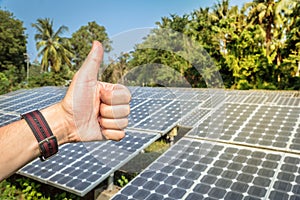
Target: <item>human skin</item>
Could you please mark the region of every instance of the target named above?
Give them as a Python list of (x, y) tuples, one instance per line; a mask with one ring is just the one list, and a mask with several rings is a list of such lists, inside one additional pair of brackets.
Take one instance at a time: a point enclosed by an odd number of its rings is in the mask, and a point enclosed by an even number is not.
[[(53, 133), (57, 138), (59, 146), (67, 143), (84, 141), (83, 142), (91, 141), (112, 140), (119, 141), (125, 136), (125, 129), (128, 124), (128, 116), (130, 112), (129, 104), (131, 97), (129, 90), (123, 85), (106, 83), (97, 81), (97, 74), (103, 58), (103, 49), (101, 43), (94, 41), (92, 48), (84, 63), (75, 75), (69, 88), (65, 96), (62, 101), (47, 108), (41, 110)], [(40, 156), (40, 150), (36, 139), (26, 121), (22, 119), (6, 126), (0, 128), (0, 181), (5, 179), (32, 160)]]

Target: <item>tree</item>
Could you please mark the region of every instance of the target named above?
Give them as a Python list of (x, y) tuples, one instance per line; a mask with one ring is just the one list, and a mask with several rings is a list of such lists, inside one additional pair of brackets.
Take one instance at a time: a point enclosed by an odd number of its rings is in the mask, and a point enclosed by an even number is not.
[(85, 26), (81, 26), (79, 30), (72, 34), (71, 42), (73, 50), (75, 54), (75, 59), (74, 57), (73, 61), (75, 64), (75, 68), (77, 69), (81, 66), (89, 52), (93, 41), (96, 40), (102, 42), (105, 52), (109, 52), (111, 49), (110, 41), (106, 32), (106, 30), (104, 26), (102, 26), (98, 25), (95, 21), (92, 22), (87, 22), (89, 23)]
[[(27, 38), (25, 34), (25, 29), (23, 26), (23, 22), (15, 18), (12, 13), (4, 10), (0, 10), (0, 63), (1, 83), (3, 83), (0, 93), (4, 93), (12, 90), (24, 80), (25, 70), (25, 56), (26, 50)], [(5, 81), (5, 83), (2, 82)]]
[(37, 41), (36, 46), (37, 50), (39, 51), (38, 56), (42, 56), (41, 66), (43, 71), (48, 71), (50, 66), (50, 70), (55, 72), (59, 72), (63, 64), (67, 64), (71, 68), (71, 59), (73, 55), (71, 51), (71, 47), (70, 42), (68, 39), (61, 36), (64, 32), (69, 29), (65, 26), (60, 26), (56, 32), (53, 29), (53, 21), (48, 18), (42, 19), (41, 18), (36, 21), (38, 22), (31, 25), (38, 31), (35, 35), (35, 40)]
[(125, 84), (125, 74), (127, 73), (128, 67), (128, 60), (130, 57), (129, 53), (121, 53), (121, 55), (116, 59), (118, 60), (111, 60), (109, 66), (106, 67), (105, 70), (102, 75), (102, 81), (110, 82), (112, 83), (116, 83)]

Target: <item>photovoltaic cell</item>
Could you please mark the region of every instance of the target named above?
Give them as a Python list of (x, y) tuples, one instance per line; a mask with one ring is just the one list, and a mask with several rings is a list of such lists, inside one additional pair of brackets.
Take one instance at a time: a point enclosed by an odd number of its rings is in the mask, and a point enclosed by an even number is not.
[[(194, 129), (158, 159), (128, 185), (119, 192), (113, 199), (187, 199), (192, 200), (197, 199), (228, 199), (232, 200), (241, 199), (300, 199), (299, 177), (300, 173), (300, 161), (297, 155), (300, 148), (300, 129), (299, 96), (296, 92), (226, 91), (226, 92), (226, 104), (216, 98), (217, 108), (213, 108), (209, 98), (199, 107), (195, 108), (184, 118)], [(196, 112), (203, 108), (209, 112), (194, 120), (198, 116)]]
[(191, 132), (187, 135), (200, 138), (207, 138), (219, 140), (232, 140), (232, 139), (236, 133), (254, 111), (258, 107), (254, 105), (239, 104), (235, 104), (227, 103), (219, 109), (215, 110), (210, 116), (198, 124), (196, 128)]
[(160, 109), (171, 102), (170, 100), (155, 100), (151, 99), (153, 100), (144, 101), (144, 103), (140, 104), (139, 105), (139, 106), (132, 109), (130, 113), (129, 119), (129, 123), (128, 127), (133, 127), (140, 122), (145, 119), (159, 111)]
[(202, 119), (212, 110), (208, 109), (204, 109), (198, 108), (197, 109), (193, 109), (191, 113), (184, 117), (180, 120), (179, 125), (183, 127), (189, 127), (191, 128), (195, 126), (195, 124), (199, 123), (201, 119)]
[(261, 106), (254, 114), (242, 128), (241, 130), (233, 140), (233, 141), (242, 143), (247, 144), (252, 144), (258, 146), (265, 147), (269, 147), (277, 149), (287, 150), (290, 139), (295, 137), (296, 132), (294, 130), (300, 117), (300, 108), (283, 107), (279, 107)]
[(47, 184), (55, 186), (78, 195), (83, 196), (108, 177), (112, 173), (127, 162), (142, 150), (156, 140), (159, 136), (158, 135), (139, 132), (126, 131), (126, 137), (120, 142), (112, 142), (114, 141), (83, 143), (67, 144), (61, 147), (58, 154), (49, 160), (42, 162), (38, 159), (22, 168), (18, 173), (22, 175), (26, 176)]
[[(131, 111), (129, 118), (129, 127), (126, 138), (120, 142), (110, 142), (69, 144), (62, 147), (59, 154), (52, 159), (43, 163), (37, 160), (24, 167), (20, 172), (24, 175), (82, 196), (91, 190), (111, 173), (116, 170), (148, 145), (177, 125), (193, 128), (189, 133), (116, 195), (114, 199), (246, 199), (299, 199), (299, 160), (297, 156), (300, 152), (300, 93), (292, 91), (287, 92), (267, 91), (244, 91), (179, 88), (151, 88), (129, 87), (132, 94)], [(29, 90), (22, 90), (0, 96), (0, 126), (19, 119), (19, 114), (38, 108), (43, 108), (62, 100), (67, 88), (48, 87)]]
[[(177, 125), (179, 120), (183, 117), (189, 112), (199, 105), (199, 102), (195, 102), (183, 101), (173, 100), (175, 101), (170, 102), (166, 105), (160, 108), (157, 108), (157, 112), (155, 112), (151, 115), (147, 116), (149, 117), (142, 118), (143, 120), (139, 123), (138, 123), (132, 127), (134, 128), (144, 130), (148, 130), (157, 131), (163, 134), (164, 134)], [(147, 108), (144, 110), (146, 113), (149, 108)], [(142, 114), (137, 115), (141, 117)], [(136, 117), (135, 113), (134, 114)]]
[(187, 199), (192, 200), (197, 199), (224, 199), (228, 200), (247, 199), (262, 199), (267, 198), (275, 180), (276, 175), (286, 178), (288, 177), (279, 174), (280, 164), (284, 157), (284, 153), (279, 153), (231, 145), (227, 145), (184, 138), (181, 140), (137, 177), (126, 187), (119, 192), (112, 200), (131, 199)]
[(292, 200), (300, 199), (300, 163), (299, 156), (287, 155), (286, 155), (280, 167), (273, 185), (273, 188), (271, 189), (269, 198), (275, 200), (285, 200), (294, 199)]
[(3, 126), (4, 126), (13, 122), (19, 119), (21, 118), (18, 116), (13, 115), (9, 114), (4, 114), (0, 113), (0, 127)]

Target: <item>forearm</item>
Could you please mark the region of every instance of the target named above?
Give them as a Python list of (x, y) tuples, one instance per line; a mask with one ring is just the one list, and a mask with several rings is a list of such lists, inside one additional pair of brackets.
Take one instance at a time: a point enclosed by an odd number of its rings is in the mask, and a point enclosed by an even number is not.
[[(15, 172), (26, 164), (41, 155), (37, 140), (25, 120), (20, 120), (11, 124), (0, 128), (0, 157), (1, 155), (0, 164), (0, 181), (6, 178)], [(70, 127), (66, 119), (65, 120), (66, 115), (62, 111), (60, 104), (57, 104), (52, 106), (41, 111), (49, 125), (53, 133), (57, 138), (58, 144), (61, 145), (67, 142), (72, 141), (72, 138), (69, 138)]]

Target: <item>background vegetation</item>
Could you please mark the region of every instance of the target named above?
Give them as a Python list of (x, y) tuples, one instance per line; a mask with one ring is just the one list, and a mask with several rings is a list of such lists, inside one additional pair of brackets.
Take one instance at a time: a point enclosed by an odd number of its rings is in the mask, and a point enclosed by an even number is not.
[[(182, 16), (174, 14), (162, 18), (160, 22), (156, 22), (157, 27), (145, 39), (143, 43), (136, 46), (134, 51), (119, 55), (118, 59), (111, 61), (102, 75), (101, 79), (105, 81), (126, 83), (131, 85), (170, 86), (181, 86), (180, 80), (186, 80), (194, 87), (208, 87), (207, 79), (213, 79), (214, 72), (220, 72), (226, 88), (241, 89), (300, 89), (300, 5), (299, 0), (254, 0), (240, 8), (236, 6), (229, 7), (229, 0), (221, 0), (211, 8), (200, 8)], [(0, 9), (0, 93), (4, 93), (21, 88), (36, 87), (48, 85), (68, 85), (71, 78), (84, 61), (93, 40), (98, 40), (104, 43), (105, 51), (109, 52), (112, 48), (105, 27), (99, 25), (95, 22), (89, 22), (73, 34), (71, 38), (63, 37), (64, 32), (69, 29), (64, 25), (53, 31), (53, 21), (47, 18), (38, 20), (31, 25), (37, 30), (35, 36), (38, 53), (38, 59), (27, 66), (25, 61), (29, 61), (26, 52), (27, 37), (24, 32), (23, 22), (15, 18), (9, 11)], [(185, 55), (183, 52), (198, 52), (192, 49), (192, 43), (200, 44), (214, 62), (209, 64), (209, 70), (199, 69), (208, 58), (202, 55)], [(159, 44), (163, 41), (168, 46), (177, 45), (170, 51), (161, 49), (145, 48), (149, 44)], [(182, 34), (174, 37), (168, 34), (168, 39), (162, 37), (162, 32), (167, 29)], [(190, 59), (192, 63), (187, 61), (186, 56)], [(29, 74), (26, 73), (29, 66)]]
[[(229, 7), (229, 0), (221, 0), (211, 8), (200, 8), (181, 16), (174, 14), (167, 17), (162, 17), (160, 22), (156, 23), (157, 27), (145, 39), (143, 43), (136, 46), (134, 51), (119, 55), (118, 59), (111, 61), (101, 78), (102, 80), (115, 83), (119, 82), (133, 85), (168, 86), (183, 86), (186, 79), (192, 87), (208, 87), (208, 80), (213, 80), (216, 72), (220, 73), (226, 88), (239, 89), (300, 89), (300, 0), (254, 0), (240, 8), (233, 6)], [(63, 36), (68, 29), (64, 24), (56, 30), (53, 29), (53, 21), (47, 18), (39, 19), (31, 25), (36, 29), (35, 41), (38, 52), (38, 59), (31, 62), (26, 51), (27, 38), (23, 22), (15, 18), (11, 12), (0, 9), (0, 94), (23, 88), (39, 87), (49, 85), (55, 86), (68, 85), (72, 77), (81, 65), (89, 51), (93, 40), (98, 40), (103, 42), (106, 53), (112, 49), (110, 40), (104, 27), (94, 22), (89, 22), (73, 33), (71, 39)], [(50, 199), (38, 191), (39, 185), (26, 179), (21, 179), (17, 181), (4, 181), (0, 183), (0, 199)], [(171, 50), (147, 48), (148, 44), (162, 46), (173, 46)], [(56, 199), (68, 199), (77, 197), (70, 197), (63, 193)], [(164, 36), (165, 30), (173, 30), (172, 34)], [(203, 47), (199, 49), (192, 44), (199, 44)], [(214, 64), (209, 62), (208, 56), (213, 60)], [(189, 52), (201, 52), (198, 54), (189, 54)], [(209, 67), (204, 70), (203, 63)], [(192, 61), (188, 63), (187, 58)]]

